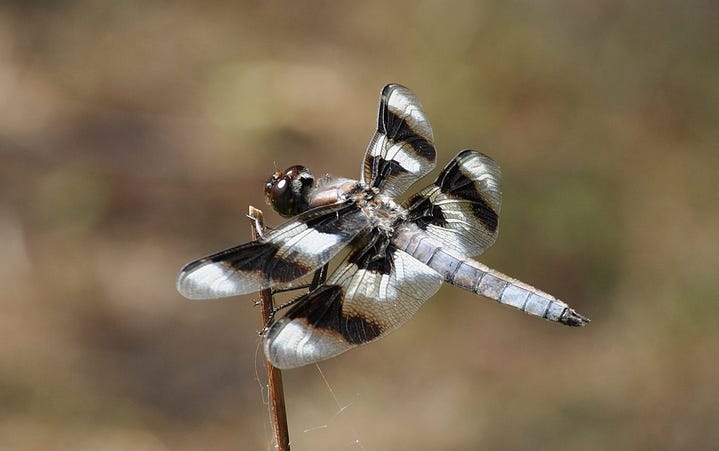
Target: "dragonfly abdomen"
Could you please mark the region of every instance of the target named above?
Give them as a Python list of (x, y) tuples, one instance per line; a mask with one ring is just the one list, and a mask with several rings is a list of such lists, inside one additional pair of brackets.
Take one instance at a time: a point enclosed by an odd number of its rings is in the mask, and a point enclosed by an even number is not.
[(441, 274), (446, 282), (523, 311), (528, 314), (575, 327), (585, 326), (590, 320), (575, 311), (562, 301), (529, 285), (495, 270), (454, 250), (441, 245), (420, 232), (413, 232), (408, 230), (399, 233), (393, 240), (395, 245)]

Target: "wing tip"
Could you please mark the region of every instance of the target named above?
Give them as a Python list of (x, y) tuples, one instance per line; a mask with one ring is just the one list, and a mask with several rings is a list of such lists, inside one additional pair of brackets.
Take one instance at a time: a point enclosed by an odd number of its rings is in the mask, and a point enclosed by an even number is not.
[[(290, 343), (296, 343), (301, 340), (304, 335), (304, 331), (295, 323), (283, 317), (270, 326), (269, 330), (267, 330), (264, 337), (263, 349), (267, 360), (275, 367), (281, 370), (294, 369), (314, 362), (305, 358), (297, 347), (293, 347)], [(278, 336), (285, 334), (282, 339), (278, 339)]]
[(207, 300), (247, 294), (264, 288), (259, 284), (253, 284), (251, 280), (244, 280), (243, 283), (233, 280), (227, 269), (220, 264), (206, 259), (201, 259), (187, 264), (181, 269), (176, 281), (176, 290), (184, 297), (191, 300)]
[(398, 83), (389, 83), (384, 86), (381, 91), (381, 95), (385, 96), (386, 95), (390, 93), (392, 91), (397, 89), (411, 91), (410, 89), (403, 85)]
[(207, 299), (207, 297), (200, 296), (198, 292), (194, 289), (194, 284), (191, 279), (187, 278), (191, 275), (186, 271), (186, 267), (193, 264), (188, 264), (183, 267), (178, 276), (176, 282), (176, 289), (181, 295), (187, 299), (192, 300), (198, 300)]
[(195, 300), (206, 299), (201, 297), (196, 289), (196, 283), (192, 279), (192, 273), (198, 268), (208, 262), (204, 259), (200, 259), (188, 263), (182, 266), (178, 275), (176, 282), (176, 290), (184, 297), (191, 300)]

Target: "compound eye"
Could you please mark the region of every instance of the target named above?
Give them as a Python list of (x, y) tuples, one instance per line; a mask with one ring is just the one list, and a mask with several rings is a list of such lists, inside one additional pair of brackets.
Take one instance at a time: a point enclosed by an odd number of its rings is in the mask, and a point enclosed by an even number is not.
[(265, 193), (269, 202), (277, 212), (283, 216), (289, 217), (294, 216), (306, 210), (309, 205), (309, 194), (313, 184), (314, 179), (309, 171), (302, 166), (292, 166), (283, 173), (276, 172), (267, 182), (265, 188)]

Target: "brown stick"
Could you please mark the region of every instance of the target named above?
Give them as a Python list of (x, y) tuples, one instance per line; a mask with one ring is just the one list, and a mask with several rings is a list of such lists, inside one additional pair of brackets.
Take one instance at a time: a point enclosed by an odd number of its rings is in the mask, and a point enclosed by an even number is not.
[[(273, 366), (268, 359), (265, 359), (268, 375), (268, 385), (270, 409), (273, 425), (276, 447), (279, 451), (290, 451), (288, 428), (281, 371)], [(270, 288), (259, 291), (259, 297), (261, 309), (262, 328), (266, 325), (270, 318), (273, 308), (273, 300)], [(260, 238), (264, 227), (262, 211), (251, 206), (249, 208), (249, 216), (252, 222), (251, 231), (253, 241)]]

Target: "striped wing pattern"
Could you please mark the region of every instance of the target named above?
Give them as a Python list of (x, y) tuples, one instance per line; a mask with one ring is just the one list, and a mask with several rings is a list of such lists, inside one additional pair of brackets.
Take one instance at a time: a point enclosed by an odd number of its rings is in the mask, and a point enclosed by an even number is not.
[(354, 249), (335, 271), (326, 284), (298, 299), (285, 316), (273, 324), (266, 335), (264, 348), (267, 356), (274, 366), (281, 368), (292, 368), (328, 359), (359, 345), (373, 341), (391, 332), (413, 316), (428, 298), (435, 294), (442, 282), (440, 274), (417, 260), (413, 257), (389, 244), (387, 239), (376, 232), (359, 236), (351, 245)]
[(279, 227), (262, 240), (253, 241), (203, 258), (188, 264), (181, 270), (177, 283), (177, 290), (188, 299), (209, 299), (246, 294), (277, 285), (292, 286), (292, 282), (314, 271), (326, 263), (343, 248), (363, 229), (368, 225), (368, 220), (353, 201), (309, 210)]
[(398, 196), (419, 179), (430, 172), (435, 166), (436, 153), (433, 143), (432, 129), (418, 100), (412, 91), (401, 85), (391, 84), (384, 87), (380, 96), (377, 129), (365, 153), (362, 177), (362, 181), (390, 196)]
[(489, 157), (479, 152), (471, 150), (464, 150), (448, 163), (433, 183), (406, 201), (403, 206), (408, 209), (410, 219), (431, 237), (469, 256), (475, 256), (480, 254), (495, 242), (498, 231), (498, 217), (501, 209), (500, 172), (498, 165)]
[(299, 297), (285, 315), (271, 325), (264, 338), (264, 352), (273, 365), (279, 368), (293, 368), (324, 360), (387, 335), (412, 317), (428, 298), (435, 294), (443, 281), (537, 316), (572, 326), (583, 326), (590, 321), (565, 303), (531, 286), (493, 270), (470, 258), (483, 252), (496, 241), (501, 204), (500, 169), (490, 157), (474, 150), (463, 150), (448, 163), (433, 183), (412, 196), (399, 207), (376, 193), (392, 198), (400, 195), (434, 168), (436, 155), (431, 127), (417, 98), (409, 89), (397, 84), (384, 86), (380, 96), (377, 129), (365, 153), (361, 181), (354, 190), (315, 191), (307, 205), (323, 205), (303, 212), (260, 239), (197, 260), (182, 267), (176, 286), (182, 295), (191, 299), (210, 299), (251, 293), (270, 287), (297, 288), (300, 279), (325, 265), (346, 246), (350, 251), (339, 264), (326, 283)]

